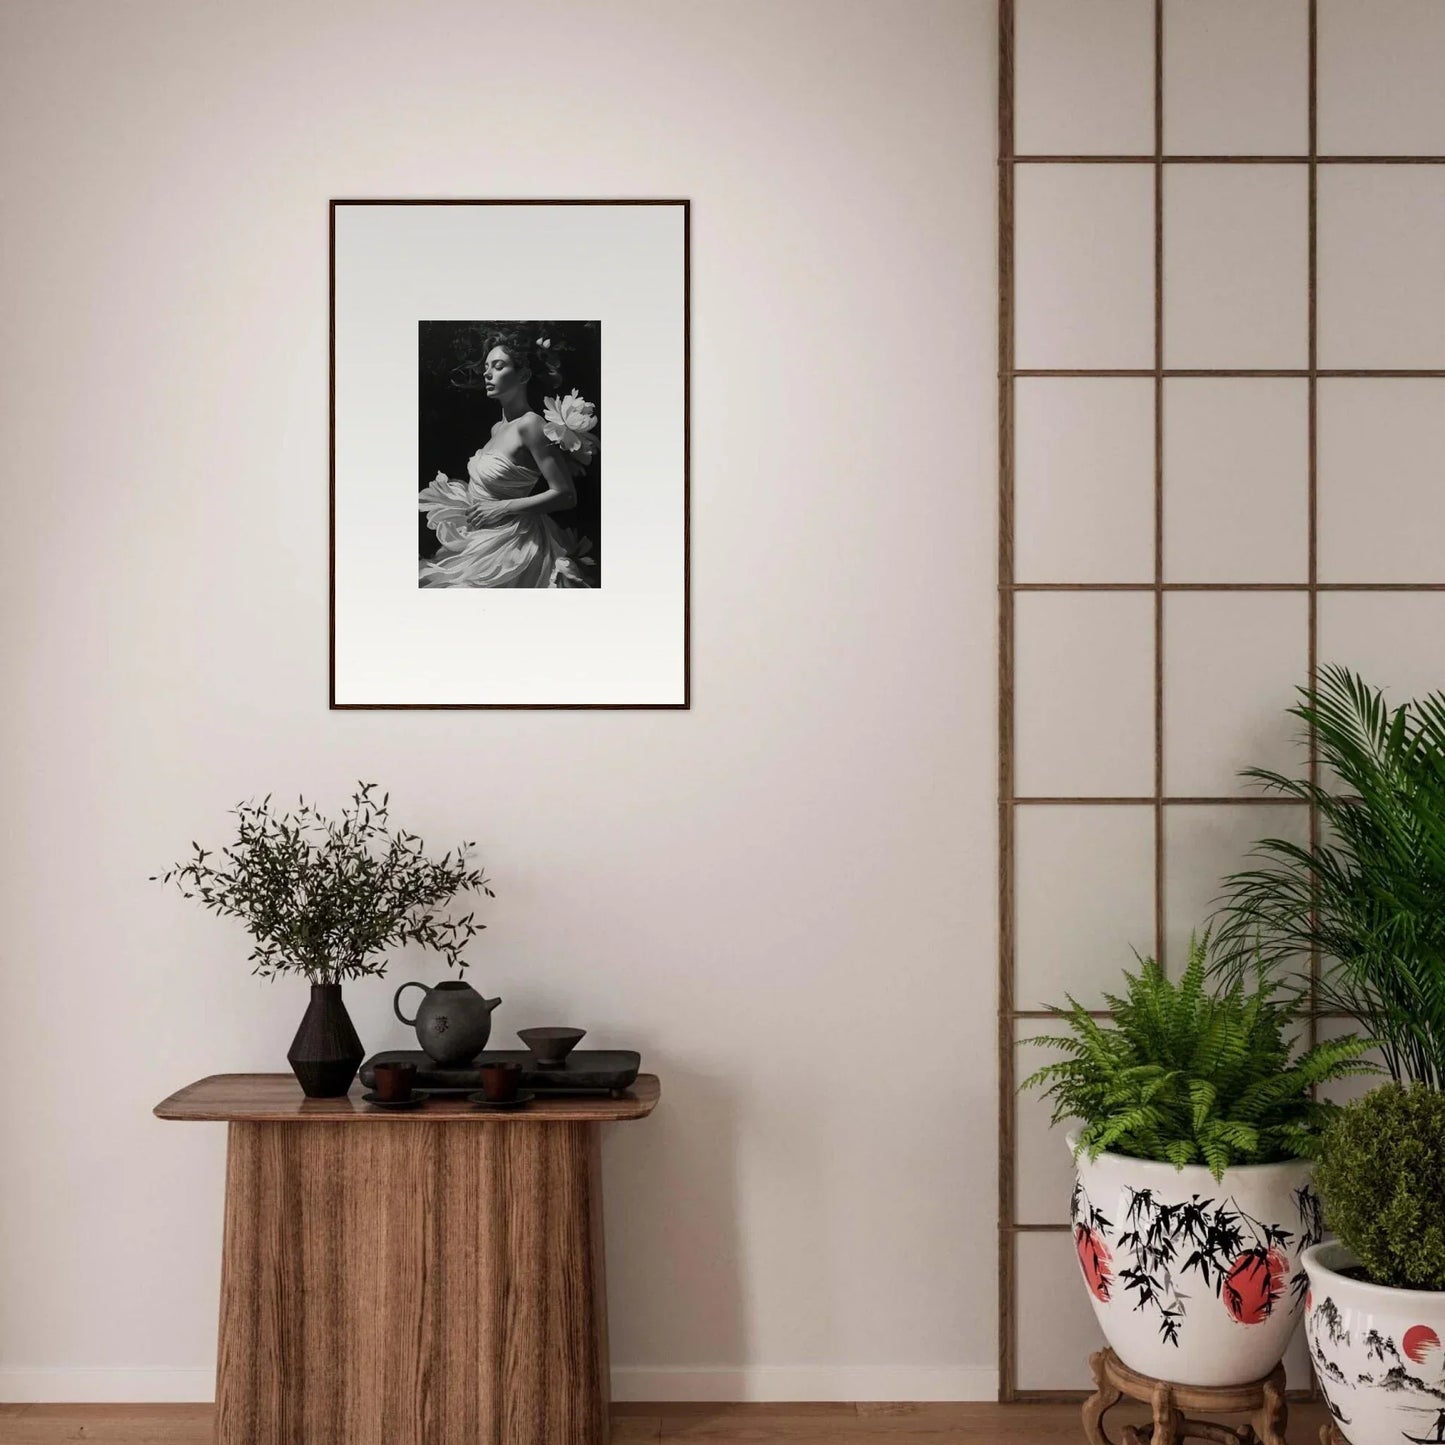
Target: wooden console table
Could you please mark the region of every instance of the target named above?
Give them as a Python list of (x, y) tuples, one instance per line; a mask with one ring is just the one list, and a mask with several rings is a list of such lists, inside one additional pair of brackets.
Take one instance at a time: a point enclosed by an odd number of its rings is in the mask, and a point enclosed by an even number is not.
[(354, 1091), (339, 1099), (307, 1100), (291, 1074), (217, 1075), (194, 1083), (156, 1106), (161, 1119), (225, 1121), (229, 1126), (215, 1440), (224, 1445), (606, 1445), (609, 1393), (598, 1124), (647, 1117), (661, 1094), (657, 1077), (643, 1074), (624, 1097), (540, 1099), (517, 1113), (481, 1113), (459, 1099), (432, 1099), (410, 1112), (372, 1110)]

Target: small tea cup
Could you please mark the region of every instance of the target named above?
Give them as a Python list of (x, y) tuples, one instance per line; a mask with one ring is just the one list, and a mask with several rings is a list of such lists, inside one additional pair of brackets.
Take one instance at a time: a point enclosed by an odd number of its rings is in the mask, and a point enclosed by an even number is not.
[(403, 1061), (376, 1064), (373, 1070), (374, 1088), (378, 1098), (386, 1102), (404, 1102), (412, 1097), (417, 1069), (415, 1063)]
[(490, 1103), (504, 1103), (516, 1100), (523, 1071), (521, 1063), (505, 1061), (485, 1064), (480, 1067), (479, 1074), (483, 1091)]

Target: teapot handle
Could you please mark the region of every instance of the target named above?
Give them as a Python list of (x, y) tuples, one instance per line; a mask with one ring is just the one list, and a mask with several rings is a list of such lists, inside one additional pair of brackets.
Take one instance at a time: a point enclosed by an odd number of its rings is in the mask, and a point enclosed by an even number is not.
[(428, 991), (427, 986), (414, 980), (403, 984), (398, 988), (394, 997), (393, 1005), (396, 1016), (403, 1024), (410, 1026), (416, 1026), (416, 1017), (409, 1019), (405, 1017), (400, 1008), (400, 997), (407, 987), (417, 987), (422, 989), (425, 995)]

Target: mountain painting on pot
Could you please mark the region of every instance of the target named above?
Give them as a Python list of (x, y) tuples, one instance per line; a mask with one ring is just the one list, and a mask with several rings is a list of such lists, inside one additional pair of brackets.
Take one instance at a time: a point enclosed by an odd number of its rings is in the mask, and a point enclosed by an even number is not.
[(1358, 1261), (1343, 1244), (1333, 1241), (1310, 1249), (1304, 1259), (1310, 1282), (1306, 1303), (1310, 1355), (1332, 1416), (1351, 1445), (1441, 1445), (1445, 1440), (1445, 1293), (1387, 1288), (1354, 1276)]
[(1320, 1203), (1309, 1182), (1313, 1164), (1297, 1160), (1229, 1169), (1219, 1184), (1202, 1165), (1176, 1170), (1172, 1165), (1104, 1153), (1094, 1160), (1080, 1155), (1070, 1214), (1079, 1267), (1096, 1317), (1110, 1346), (1127, 1366), (1144, 1374), (1184, 1384), (1215, 1386), (1249, 1383), (1267, 1376), (1282, 1356), (1301, 1315), (1307, 1283), (1300, 1255), (1322, 1237)]

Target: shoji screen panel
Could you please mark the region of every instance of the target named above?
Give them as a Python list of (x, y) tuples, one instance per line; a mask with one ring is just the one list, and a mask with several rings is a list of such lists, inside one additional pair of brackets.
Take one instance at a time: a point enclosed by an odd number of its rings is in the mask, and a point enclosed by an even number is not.
[(1314, 823), (1297, 806), (1259, 798), (1236, 775), (1248, 764), (1316, 768), (1285, 716), (1295, 686), (1331, 660), (1357, 667), (1398, 695), (1445, 685), (1445, 84), (1445, 4), (1438, 0), (1002, 0), (1000, 8), (1000, 760), (1001, 1381), (1005, 1397), (1083, 1388), (1097, 1334), (1074, 1270), (1067, 1220), (1070, 1160), (1037, 1103), (1012, 1092), (1039, 1054), (1021, 1042), (1066, 992), (1096, 1004), (1136, 947), (1177, 967), (1228, 873), (1263, 835), (1309, 838)]

